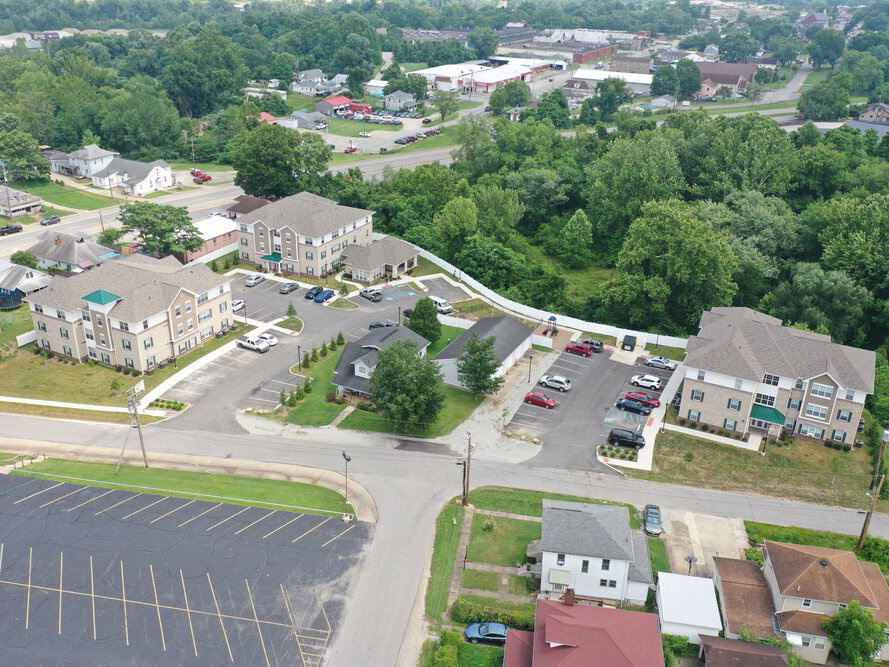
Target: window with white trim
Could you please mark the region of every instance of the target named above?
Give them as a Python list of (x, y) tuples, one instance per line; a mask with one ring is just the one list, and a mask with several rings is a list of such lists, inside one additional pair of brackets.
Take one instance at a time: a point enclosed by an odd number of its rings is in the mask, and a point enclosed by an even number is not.
[(33, 304), (32, 303), (34, 312), (43, 313), (44, 311), (42, 305), (38, 304)]
[(130, 358), (125, 358), (125, 366), (128, 368), (134, 368), (134, 363), (132, 359)]
[(144, 349), (150, 349), (153, 345), (153, 337), (149, 337), (144, 340), (144, 341), (143, 345)]
[(756, 393), (755, 395), (754, 402), (758, 404), (763, 405), (770, 407), (774, 407), (776, 399), (772, 396)]
[(845, 400), (853, 401), (855, 398), (855, 391), (851, 389), (847, 389), (846, 391)]
[(186, 302), (185, 312), (187, 313), (191, 313), (192, 311), (192, 303), (193, 302), (190, 301)]
[(130, 340), (128, 339), (123, 339), (122, 342), (122, 346), (124, 350), (130, 350), (132, 349), (132, 345)]
[(245, 260), (249, 260), (249, 256), (250, 257), (248, 252), (242, 252), (241, 257), (241, 258)]
[(740, 378), (736, 378), (734, 384), (735, 388), (740, 390), (743, 386), (743, 380)]
[(38, 330), (44, 332), (48, 331), (45, 322), (41, 321), (38, 321), (37, 326)]
[(557, 554), (557, 565), (562, 566), (565, 564), (565, 554)]
[(848, 410), (839, 409), (837, 413), (837, 420), (845, 422), (851, 422), (852, 418), (852, 412)]
[(803, 379), (798, 377), (795, 384), (795, 388), (800, 389), (802, 389), (804, 385)]
[(688, 419), (692, 421), (699, 421), (701, 415), (700, 411), (690, 409), (689, 411), (688, 409)]
[(833, 395), (833, 388), (832, 386), (816, 383), (812, 383), (811, 394), (817, 396), (827, 398), (831, 398)]
[(779, 377), (771, 374), (765, 373), (763, 379), (763, 383), (774, 386), (778, 386), (779, 382)]
[(724, 421), (724, 428), (733, 431), (737, 430), (737, 420), (725, 418)]
[(180, 318), (182, 314), (182, 310), (181, 305), (176, 305), (175, 310), (175, 316)]
[(801, 636), (801, 642), (803, 647), (809, 647), (811, 644), (811, 637), (807, 636)]
[(824, 439), (825, 432), (825, 428), (819, 428), (805, 423), (801, 423), (798, 432), (802, 435), (810, 437), (817, 439)]
[(584, 573), (588, 573), (589, 571), (589, 560), (582, 560), (581, 567), (581, 572)]
[(88, 347), (88, 356), (91, 358), (97, 358), (97, 351), (96, 349), (92, 347)]
[(249, 243), (247, 238), (241, 238), (240, 245), (246, 247), (250, 244)]
[(609, 571), (610, 569), (610, 559), (603, 559), (602, 562), (601, 570), (605, 571)]
[(184, 333), (184, 329), (183, 324), (179, 323), (177, 326), (177, 335), (181, 335), (180, 336)]
[(60, 328), (60, 335), (63, 339), (67, 339), (70, 337), (67, 328)]
[(822, 638), (815, 638), (814, 648), (819, 649), (824, 649), (826, 646), (826, 640)]
[(794, 398), (789, 398), (787, 408), (789, 409), (798, 411), (801, 407), (802, 403), (802, 399)]
[(146, 320), (143, 320), (142, 327), (143, 325), (143, 330), (149, 328), (149, 322), (146, 318)]
[(703, 370), (698, 370), (697, 374), (697, 378), (700, 382), (705, 380), (705, 371)]
[(99, 344), (104, 347), (107, 347), (105, 334), (100, 332), (99, 337)]
[(831, 439), (838, 442), (845, 443), (847, 435), (845, 431), (841, 431), (836, 429), (833, 429)]
[(691, 400), (702, 402), (704, 399), (705, 394), (703, 391), (692, 389), (690, 395)]
[(202, 304), (207, 301), (209, 297), (207, 292), (204, 293), (199, 295), (197, 299), (197, 303), (198, 305)]
[(63, 346), (63, 354), (70, 357), (73, 356), (71, 348), (67, 346)]
[(90, 311), (87, 309), (83, 309), (82, 312), (82, 318), (84, 322), (91, 322)]
[(727, 404), (727, 408), (734, 411), (740, 411), (742, 406), (742, 402), (738, 399), (729, 398)]
[(813, 403), (809, 403), (806, 408), (805, 412), (806, 416), (818, 419), (826, 419), (828, 414), (828, 407)]
[(61, 319), (65, 319), (65, 314), (63, 311), (59, 310), (56, 311), (57, 318)]

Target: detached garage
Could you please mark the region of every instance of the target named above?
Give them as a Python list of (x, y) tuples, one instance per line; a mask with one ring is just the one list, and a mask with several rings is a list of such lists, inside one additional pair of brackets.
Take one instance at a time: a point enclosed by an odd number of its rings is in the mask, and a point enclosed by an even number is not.
[(712, 579), (659, 572), (658, 578), (656, 598), (661, 629), (661, 633), (685, 636), (691, 643), (701, 644), (701, 636), (718, 636), (723, 629), (716, 598), (715, 587)]
[(477, 334), (480, 338), (485, 339), (493, 336), (495, 339), (494, 354), (500, 365), (494, 376), (503, 376), (524, 354), (530, 348), (533, 330), (518, 320), (507, 316), (499, 316), (481, 319), (438, 354), (435, 359), (442, 371), (445, 383), (454, 386), (462, 386), (458, 378), (457, 361), (463, 352), (463, 348), (473, 334)]

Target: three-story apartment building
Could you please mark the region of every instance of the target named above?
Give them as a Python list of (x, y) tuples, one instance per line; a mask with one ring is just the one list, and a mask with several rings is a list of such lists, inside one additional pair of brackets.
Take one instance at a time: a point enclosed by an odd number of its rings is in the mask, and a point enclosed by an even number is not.
[(215, 274), (203, 263), (184, 266), (173, 257), (157, 259), (141, 255), (132, 255), (124, 259), (105, 263), (95, 269), (66, 278), (55, 276), (47, 288), (27, 296), (38, 345), (48, 351), (85, 362), (89, 359), (110, 366), (120, 366), (147, 372), (163, 361), (181, 356), (221, 331), (228, 329), (232, 321), (230, 278)]
[(785, 326), (778, 319), (747, 308), (717, 307), (702, 314), (699, 333), (689, 339), (681, 400), (681, 417), (733, 432), (766, 431), (775, 434), (782, 428), (813, 438), (852, 444), (867, 395), (873, 392), (875, 368), (875, 352), (832, 343), (828, 336)]

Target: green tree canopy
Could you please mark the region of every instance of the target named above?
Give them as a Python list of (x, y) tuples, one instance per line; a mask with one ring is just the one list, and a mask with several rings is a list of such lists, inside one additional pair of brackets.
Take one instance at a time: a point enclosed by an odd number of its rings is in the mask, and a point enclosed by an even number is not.
[(679, 77), (676, 69), (671, 65), (664, 65), (654, 75), (651, 88), (652, 95), (677, 95), (679, 88)]
[(17, 129), (6, 131), (0, 131), (0, 158), (6, 165), (6, 174), (9, 181), (17, 180), (24, 181), (37, 181), (45, 179), (49, 171), (49, 163), (43, 156), (37, 143), (33, 136), (24, 131)]
[(815, 121), (835, 121), (846, 117), (850, 101), (848, 89), (836, 80), (832, 79), (818, 84), (808, 89), (804, 89), (800, 97), (797, 110), (800, 117), (806, 120)]
[(676, 65), (676, 69), (678, 80), (678, 88), (680, 100), (690, 100), (699, 92), (702, 80), (700, 70), (691, 60), (683, 59)]
[(388, 348), (379, 351), (377, 364), (370, 378), (370, 396), (379, 413), (390, 422), (395, 430), (413, 427), (427, 428), (435, 422), (444, 404), (445, 397), (442, 385), (441, 371), (434, 361), (420, 354), (414, 341), (402, 340), (396, 342)]
[(433, 344), (441, 337), (441, 326), (434, 303), (428, 298), (423, 297), (415, 305), (410, 317), (407, 321), (407, 327), (428, 340)]
[(172, 254), (197, 250), (203, 243), (203, 239), (189, 216), (186, 208), (145, 202), (129, 202), (121, 206), (119, 217), (124, 232), (136, 234), (145, 251), (164, 257)]
[(454, 264), (471, 276), (492, 289), (500, 289), (516, 284), (526, 272), (525, 259), (520, 255), (506, 246), (492, 239), (479, 235), (474, 235), (467, 239), (454, 259)]
[(571, 122), (567, 99), (560, 89), (542, 96), (536, 108), (535, 114), (537, 119), (549, 119), (555, 128), (566, 128), (570, 126)]
[(458, 376), (459, 381), (471, 392), (476, 395), (489, 395), (495, 393), (502, 385), (504, 381), (503, 377), (494, 375), (501, 365), (494, 354), (496, 338), (492, 336), (484, 339), (473, 333), (467, 341), (457, 362)]
[(496, 52), (499, 40), (495, 32), (489, 28), (476, 28), (468, 37), (468, 45), (474, 50), (476, 58), (481, 59), (486, 59)]
[(477, 208), (475, 203), (472, 199), (465, 197), (455, 197), (448, 202), (439, 213), (435, 215), (434, 224), (439, 236), (445, 257), (449, 259), (455, 256), (468, 238), (476, 233), (478, 226)]
[(858, 600), (853, 600), (849, 605), (838, 610), (832, 617), (825, 620), (824, 625), (831, 643), (831, 648), (845, 664), (857, 666), (871, 665), (874, 661), (874, 657), (886, 641), (887, 624), (876, 621), (871, 610), (863, 608)]
[(818, 31), (811, 39), (807, 47), (808, 54), (813, 64), (816, 68), (820, 68), (824, 64), (828, 64), (832, 66), (838, 61), (843, 53), (845, 46), (845, 37), (841, 32), (831, 29), (825, 28)]
[(582, 268), (588, 265), (592, 256), (591, 250), (592, 238), (592, 226), (585, 212), (579, 208), (553, 238), (551, 247), (553, 252), (560, 258), (565, 265), (571, 268)]
[(443, 122), (448, 116), (454, 113), (458, 110), (458, 102), (455, 93), (444, 91), (436, 91), (431, 98), (431, 105), (440, 115)]
[(516, 80), (499, 87), (490, 95), (489, 104), (492, 113), (496, 115), (501, 114), (510, 108), (525, 106), (529, 104), (531, 100), (531, 91), (527, 84), (520, 80)]
[[(10, 258), (11, 263), (31, 268), (36, 270), (38, 263), (38, 259), (34, 254), (27, 251), (20, 250), (13, 253)], [(0, 192), (0, 196), (2, 196), (2, 192)]]

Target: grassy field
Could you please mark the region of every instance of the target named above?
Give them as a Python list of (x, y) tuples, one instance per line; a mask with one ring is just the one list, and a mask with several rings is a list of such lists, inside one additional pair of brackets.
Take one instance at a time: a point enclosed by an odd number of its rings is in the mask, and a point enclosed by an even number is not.
[(459, 314), (468, 319), (476, 320), (488, 317), (503, 315), (504, 312), (481, 298), (474, 298), (452, 303)]
[(827, 80), (831, 72), (830, 68), (812, 70), (807, 76), (803, 84), (802, 89), (810, 88)]
[(14, 310), (8, 311), (0, 311), (0, 348), (5, 348), (10, 345), (15, 346), (15, 341), (16, 337), (33, 329), (33, 326), (28, 306), (24, 305)]
[(648, 537), (648, 542), (649, 554), (652, 568), (653, 580), (657, 581), (658, 572), (671, 572), (670, 563), (665, 541), (661, 539)]
[(604, 344), (613, 346), (617, 344), (617, 340), (616, 337), (592, 332), (584, 332), (581, 337), (584, 338), (596, 338), (603, 341)]
[(316, 98), (312, 96), (300, 94), (292, 92), (288, 92), (288, 96), (285, 101), (291, 111), (305, 110), (310, 111), (314, 111), (316, 102), (324, 98)]
[(865, 506), (865, 495), (870, 481), (871, 463), (868, 453), (860, 449), (847, 452), (834, 450), (814, 441), (795, 436), (793, 446), (781, 448), (768, 444), (765, 458), (757, 452), (717, 443), (681, 433), (668, 431), (657, 436), (657, 448), (652, 472), (626, 470), (630, 476), (685, 485), (771, 495), (789, 499), (858, 508)]
[(395, 151), (390, 150), (389, 154), (394, 152), (401, 153), (405, 153), (436, 149), (451, 146), (455, 146), (457, 142), (455, 133), (454, 126), (446, 126), (441, 128), (440, 134), (417, 141)]
[(443, 273), (447, 274), (448, 272), (438, 265), (431, 261), (421, 256), (418, 256), (417, 261), (417, 266), (412, 270), (411, 275), (413, 278), (417, 278), (428, 275)]
[(182, 192), (198, 189), (199, 185), (193, 185), (191, 186), (182, 186), (165, 190), (156, 191), (143, 196), (143, 199), (153, 199), (163, 197)]
[(361, 410), (357, 410), (348, 415), (340, 424), (339, 428), (373, 432), (392, 433), (432, 438), (447, 435), (468, 418), (483, 399), (475, 397), (470, 393), (455, 387), (443, 386), (445, 397), (444, 406), (433, 424), (424, 427), (418, 426), (401, 426), (397, 429), (387, 420), (378, 414)]
[(37, 195), (51, 203), (69, 208), (87, 210), (94, 210), (120, 203), (120, 201), (100, 194), (96, 194), (71, 187), (59, 185), (51, 182), (41, 183), (34, 183), (12, 182), (11, 187)]
[(709, 115), (741, 114), (746, 113), (756, 113), (767, 110), (786, 110), (789, 112), (795, 111), (797, 105), (797, 101), (790, 101), (786, 102), (779, 102), (764, 104), (753, 104), (722, 109), (703, 109)]
[(304, 324), (302, 320), (298, 316), (293, 316), (286, 319), (280, 322), (276, 325), (284, 328), (289, 329), (298, 333), (302, 331)]
[[(480, 107), (483, 103), (480, 101), (470, 101), (459, 101), (457, 104), (457, 111), (451, 113), (446, 116), (445, 121), (453, 120), (458, 117), (459, 113), (463, 111)], [(433, 109), (428, 109), (426, 113), (434, 121), (426, 126), (435, 126), (442, 123), (441, 115)]]
[(427, 356), (434, 359), (445, 347), (461, 335), (465, 330), (457, 327), (441, 324), (441, 337), (427, 348)]
[(663, 356), (670, 360), (681, 361), (685, 359), (686, 353), (686, 349), (662, 345), (653, 344), (645, 346), (646, 353), (650, 356)]
[(389, 125), (365, 123), (361, 121), (336, 118), (332, 116), (329, 120), (329, 132), (335, 135), (347, 137), (359, 137), (360, 132), (371, 132), (382, 131), (395, 132), (403, 130), (403, 126), (399, 125)]
[(616, 275), (616, 269), (612, 268), (593, 265), (583, 269), (560, 269), (566, 281), (566, 294), (568, 299), (586, 301), (592, 293), (598, 292), (605, 282)]
[(538, 589), (534, 582), (533, 578), (515, 575), (508, 575), (508, 593), (516, 595), (525, 595), (535, 593)]
[(470, 501), (473, 506), (482, 509), (507, 512), (529, 516), (542, 516), (542, 502), (543, 498), (558, 500), (609, 505), (623, 506), (629, 508), (631, 528), (641, 528), (641, 520), (634, 506), (627, 504), (600, 500), (592, 498), (540, 491), (492, 486), (478, 488), (472, 491)]
[(342, 353), (342, 349), (322, 359), (310, 369), (299, 371), (303, 375), (314, 379), (311, 393), (295, 407), (290, 410), (286, 418), (286, 423), (312, 426), (318, 426), (330, 424), (343, 410), (345, 406), (326, 401), (326, 394), (335, 390), (332, 380), (334, 368)]
[(56, 477), (62, 481), (67, 477), (77, 477), (77, 483), (108, 488), (128, 489), (127, 485), (151, 487), (146, 493), (201, 500), (214, 500), (210, 496), (224, 497), (229, 504), (263, 507), (289, 506), (294, 511), (328, 510), (338, 512), (352, 511), (342, 495), (330, 489), (317, 485), (233, 475), (228, 475), (135, 466), (121, 466), (119, 474), (114, 475), (116, 465), (53, 459), (33, 464), (13, 474), (46, 478)]
[(458, 667), (499, 667), (503, 664), (504, 652), (504, 648), (463, 643), (459, 647), (457, 657), (457, 663)]
[[(88, 421), (124, 424), (132, 423), (129, 413), (117, 412), (107, 412), (95, 410), (85, 410), (19, 403), (0, 402), (0, 413), (19, 414), (61, 419), (70, 419)], [(162, 417), (148, 416), (143, 415), (140, 420), (143, 425), (149, 424), (162, 419)]]
[[(526, 550), (529, 543), (541, 537), (541, 523), (501, 517), (491, 517), (477, 513), (473, 518), (468, 549), (468, 559), (473, 562), (487, 563), (506, 566), (518, 566), (526, 561)], [(485, 530), (485, 523), (493, 520), (494, 530)]]
[(442, 614), (446, 611), (449, 587), (453, 574), (465, 509), (452, 499), (443, 508), (436, 521), (436, 531), (430, 569), (430, 574), (425, 595), (425, 606), (427, 618), (436, 623), (440, 622)]
[(492, 610), (500, 610), (510, 612), (517, 612), (529, 614), (533, 616), (535, 612), (535, 603), (519, 603), (487, 597), (465, 594), (459, 596), (459, 598), (466, 599), (474, 603), (488, 608)]
[(403, 72), (407, 73), (412, 72), (418, 70), (427, 68), (427, 62), (415, 62), (411, 63), (398, 63)]
[(465, 569), (461, 576), (461, 586), (465, 588), (477, 589), (495, 592), (499, 591), (500, 579), (499, 573), (482, 570), (470, 569)]
[(193, 168), (199, 169), (206, 172), (226, 171), (230, 171), (233, 169), (231, 165), (221, 163), (207, 162), (200, 162), (192, 163), (188, 161), (173, 161), (169, 163), (173, 170), (182, 171), (182, 170), (189, 171)]
[(26, 225), (35, 223), (44, 218), (49, 216), (56, 215), (61, 217), (74, 214), (74, 211), (58, 209), (48, 206), (44, 206), (42, 212), (36, 215), (19, 216), (12, 218), (0, 215), (0, 225), (13, 224), (19, 224)]

